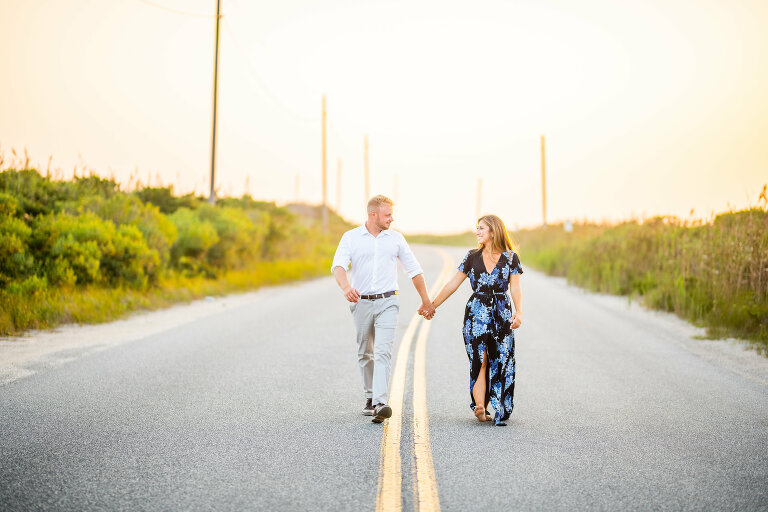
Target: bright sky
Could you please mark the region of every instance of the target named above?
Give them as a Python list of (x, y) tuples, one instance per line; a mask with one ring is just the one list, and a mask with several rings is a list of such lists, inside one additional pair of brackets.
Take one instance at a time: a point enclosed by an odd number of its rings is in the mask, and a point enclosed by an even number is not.
[[(396, 201), (394, 228), (407, 232), (457, 232), (475, 226), (478, 179), (482, 179), (482, 211), (499, 214), (511, 228), (541, 223), (540, 134), (547, 136), (548, 219), (610, 220), (664, 214), (701, 216), (754, 203), (768, 176), (768, 4), (763, 0), (563, 0), (511, 1), (283, 0), (277, 1), (222, 0), (217, 181), (223, 194), (240, 195), (248, 188), (253, 197), (285, 202), (299, 200), (321, 202), (321, 97), (327, 93), (329, 203), (352, 221), (364, 220), (363, 139), (370, 138), (371, 193), (390, 194)], [(174, 184), (176, 191), (207, 193), (209, 179), (215, 0), (0, 0), (0, 148), (9, 160), (11, 148), (27, 148), (33, 161), (45, 169), (49, 155), (67, 178), (79, 160), (98, 174), (126, 182), (136, 168), (141, 179)], [(341, 198), (336, 197), (337, 159), (342, 158)], [(209, 17), (174, 13), (151, 4)]]

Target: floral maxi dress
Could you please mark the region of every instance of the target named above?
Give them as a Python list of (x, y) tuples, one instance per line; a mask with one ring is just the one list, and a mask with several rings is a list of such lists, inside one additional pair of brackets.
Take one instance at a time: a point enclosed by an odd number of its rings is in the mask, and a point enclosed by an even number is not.
[(486, 398), (496, 413), (495, 422), (500, 423), (508, 419), (514, 405), (513, 400), (515, 377), (515, 357), (514, 332), (511, 328), (512, 311), (509, 297), (507, 293), (510, 281), (510, 275), (523, 273), (519, 258), (516, 253), (509, 251), (503, 252), (495, 266), (489, 274), (484, 264), (481, 251), (476, 249), (468, 252), (458, 269), (469, 277), (473, 293), (466, 304), (463, 329), (466, 350), (470, 363), (470, 386), (471, 408), (475, 407), (472, 391), (480, 372), (484, 355), (488, 354), (488, 369)]

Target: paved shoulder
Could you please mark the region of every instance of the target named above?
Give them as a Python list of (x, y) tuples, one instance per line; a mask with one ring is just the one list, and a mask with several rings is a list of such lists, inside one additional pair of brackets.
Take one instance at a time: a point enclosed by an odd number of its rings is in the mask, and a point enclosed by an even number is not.
[[(516, 333), (517, 372), (514, 410), (509, 426), (500, 428), (476, 422), (469, 408), (469, 370), (461, 332), (464, 303), (471, 292), (466, 285), (438, 313), (431, 331), (427, 366), (431, 437), (440, 498), (445, 510), (468, 510), (481, 502), (489, 506), (531, 510), (620, 509), (759, 509), (768, 507), (768, 427), (768, 388), (757, 379), (749, 378), (689, 349), (694, 341), (650, 314), (617, 307), (615, 297), (594, 296), (527, 269), (522, 280), (525, 324)], [(456, 250), (457, 263), (464, 252)]]

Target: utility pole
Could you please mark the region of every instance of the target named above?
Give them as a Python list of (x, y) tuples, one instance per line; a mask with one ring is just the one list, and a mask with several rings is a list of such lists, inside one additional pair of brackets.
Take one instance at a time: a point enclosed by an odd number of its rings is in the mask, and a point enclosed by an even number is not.
[(338, 158), (337, 171), (337, 178), (336, 201), (336, 211), (338, 215), (340, 208), (341, 189), (342, 167), (342, 162), (341, 158)]
[(365, 183), (365, 203), (367, 203), (370, 198), (370, 183), (369, 160), (369, 150), (368, 137), (369, 136), (365, 135), (364, 144), (364, 161)]
[(294, 183), (294, 202), (297, 203), (299, 202), (299, 194), (300, 178), (300, 174), (296, 172)]
[(209, 204), (215, 204), (216, 200), (215, 193), (215, 161), (216, 139), (217, 104), (217, 88), (218, 66), (219, 44), (219, 28), (221, 15), (220, 14), (220, 0), (217, 0), (216, 22), (215, 41), (214, 79), (213, 88), (213, 122), (212, 135), (211, 160), (210, 194), (208, 200)]
[(326, 102), (326, 96), (325, 93), (322, 97), (322, 224), (323, 232), (327, 232), (328, 228), (327, 194), (327, 162), (326, 139), (326, 123), (327, 119)]
[(477, 191), (476, 214), (476, 219), (479, 219), (482, 214), (482, 178), (478, 178)]
[(542, 180), (542, 225), (545, 226), (547, 225), (546, 214), (546, 157), (545, 140), (545, 136), (541, 134), (541, 164), (542, 168), (541, 172)]

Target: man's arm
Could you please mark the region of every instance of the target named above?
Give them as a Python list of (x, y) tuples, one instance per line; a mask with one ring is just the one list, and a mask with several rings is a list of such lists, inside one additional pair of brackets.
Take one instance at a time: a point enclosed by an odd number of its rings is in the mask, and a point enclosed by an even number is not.
[(350, 302), (357, 303), (360, 299), (360, 293), (356, 289), (351, 287), (348, 280), (346, 271), (340, 265), (333, 268), (333, 274), (337, 283), (342, 290), (346, 299)]
[(339, 286), (342, 290), (346, 299), (350, 302), (357, 303), (360, 298), (360, 294), (357, 289), (352, 288), (348, 280), (346, 269), (349, 267), (351, 260), (351, 251), (350, 249), (348, 236), (345, 232), (340, 241), (334, 256), (331, 270)]
[(432, 307), (431, 301), (429, 297), (423, 273), (421, 273), (412, 278), (413, 283), (422, 300), (422, 304), (418, 311), (422, 314), (425, 313), (429, 314), (433, 312)]
[(422, 305), (419, 309), (419, 313), (423, 314), (432, 310), (431, 303), (426, 286), (425, 280), (423, 274), (423, 270), (416, 259), (407, 243), (402, 235), (399, 235), (400, 238), (398, 246), (398, 257), (406, 272), (412, 279), (414, 285), (422, 300)]

